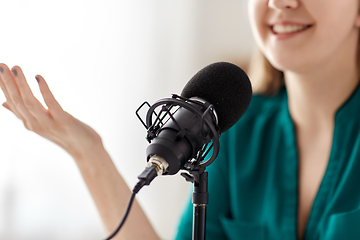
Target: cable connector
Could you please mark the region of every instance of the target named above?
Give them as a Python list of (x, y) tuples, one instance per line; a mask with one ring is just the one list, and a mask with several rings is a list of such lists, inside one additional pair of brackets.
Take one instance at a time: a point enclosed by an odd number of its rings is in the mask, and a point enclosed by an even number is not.
[(154, 156), (151, 156), (148, 162), (148, 167), (154, 167), (156, 170), (158, 176), (162, 175), (167, 172), (169, 166), (168, 162), (163, 159), (162, 157), (156, 155), (152, 155)]
[(149, 185), (153, 179), (157, 176), (164, 174), (166, 172), (169, 165), (164, 159), (156, 155), (154, 155), (149, 159), (148, 164), (144, 171), (138, 176), (139, 181), (136, 185), (133, 190), (134, 193), (138, 193), (141, 188), (145, 185)]

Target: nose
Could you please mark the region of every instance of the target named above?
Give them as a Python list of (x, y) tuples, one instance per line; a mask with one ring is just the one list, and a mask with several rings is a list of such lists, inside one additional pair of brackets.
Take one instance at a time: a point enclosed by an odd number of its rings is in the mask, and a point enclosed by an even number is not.
[(276, 10), (293, 9), (297, 8), (299, 5), (299, 0), (269, 0), (268, 5), (269, 7), (274, 9)]

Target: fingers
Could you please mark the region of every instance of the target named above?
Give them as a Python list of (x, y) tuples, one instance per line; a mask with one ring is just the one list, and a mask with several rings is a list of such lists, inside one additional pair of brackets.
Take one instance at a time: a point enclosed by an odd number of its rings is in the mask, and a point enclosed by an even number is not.
[[(11, 75), (12, 75), (9, 68), (4, 64), (0, 64), (0, 86), (8, 102), (12, 101), (11, 98), (12, 100), (11, 94), (8, 92), (11, 92), (11, 86), (8, 86), (10, 85), (5, 83), (7, 82), (11, 82), (9, 83), (13, 85), (14, 85)], [(19, 118), (22, 119), (23, 117), (23, 115), (17, 110), (19, 109), (13, 109), (13, 113)], [(12, 89), (14, 89), (14, 86), (12, 86)], [(9, 79), (10, 77), (10, 81)], [(15, 91), (17, 91), (16, 89)]]
[(33, 130), (38, 127), (40, 123), (47, 123), (49, 120), (49, 115), (46, 110), (38, 100), (34, 96), (29, 87), (27, 83), (24, 75), (20, 67), (16, 66), (11, 70), (4, 64), (0, 64), (0, 86), (4, 93), (7, 100), (5, 106), (4, 106), (15, 114), (19, 118), (23, 121), (26, 128)]
[(36, 75), (36, 77), (35, 77), (38, 82), (40, 90), (42, 94), (43, 98), (45, 102), (48, 107), (48, 109), (52, 116), (53, 116), (56, 118), (61, 118), (64, 112), (60, 105), (55, 98), (49, 88), (48, 85), (44, 79), (41, 75)]
[(22, 70), (19, 66), (14, 66), (11, 70), (4, 64), (0, 64), (0, 86), (4, 93), (7, 100), (5, 107), (14, 113), (18, 118), (32, 122), (34, 119), (42, 123), (47, 123), (50, 119), (57, 120), (61, 120), (66, 115), (59, 104), (54, 97), (49, 88), (46, 82), (42, 76), (38, 75), (35, 77), (39, 85), (40, 90), (48, 109), (45, 109), (43, 105), (34, 96), (27, 82)]
[(40, 102), (34, 96), (26, 80), (21, 68), (17, 66), (13, 66), (12, 70), (15, 80), (17, 86), (20, 94), (19, 96), (22, 100), (23, 106), (25, 107), (24, 111), (27, 110), (36, 118), (43, 117), (43, 116), (46, 112), (46, 110)]

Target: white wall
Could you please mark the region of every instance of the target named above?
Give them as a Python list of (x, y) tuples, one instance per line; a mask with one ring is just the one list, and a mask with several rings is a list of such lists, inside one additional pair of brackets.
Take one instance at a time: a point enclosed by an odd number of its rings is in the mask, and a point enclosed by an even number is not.
[[(120, 172), (131, 188), (136, 183), (138, 175), (145, 167), (146, 132), (133, 113), (145, 99), (151, 103), (163, 97), (168, 97), (173, 93), (180, 93), (183, 86), (199, 69), (214, 61), (235, 61), (247, 57), (253, 43), (245, 19), (242, 1), (186, 0), (137, 0), (127, 1), (123, 0), (83, 1), (79, 0), (45, 1), (8, 0), (1, 3), (0, 26), (0, 61), (12, 66), (17, 65), (21, 66), (35, 95), (43, 102), (34, 76), (39, 73), (44, 76), (55, 96), (65, 110), (94, 128), (102, 136), (105, 146)], [(27, 130), (13, 114), (5, 109), (0, 109), (0, 214), (0, 239), (35, 239), (39, 240), (46, 239), (103, 239), (104, 233), (101, 222), (91, 198), (71, 157), (59, 147)], [(162, 239), (171, 239), (176, 230), (176, 223), (188, 193), (189, 184), (178, 175), (156, 179), (139, 193), (137, 198)], [(0, 94), (0, 103), (5, 101), (4, 95)]]

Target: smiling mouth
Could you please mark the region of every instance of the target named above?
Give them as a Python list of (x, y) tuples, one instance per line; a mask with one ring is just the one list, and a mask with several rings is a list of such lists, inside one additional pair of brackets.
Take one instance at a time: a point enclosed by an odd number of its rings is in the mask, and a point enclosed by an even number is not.
[(309, 28), (313, 26), (311, 25), (272, 25), (274, 26), (270, 26), (271, 30), (274, 34), (287, 34), (300, 32), (304, 31)]

